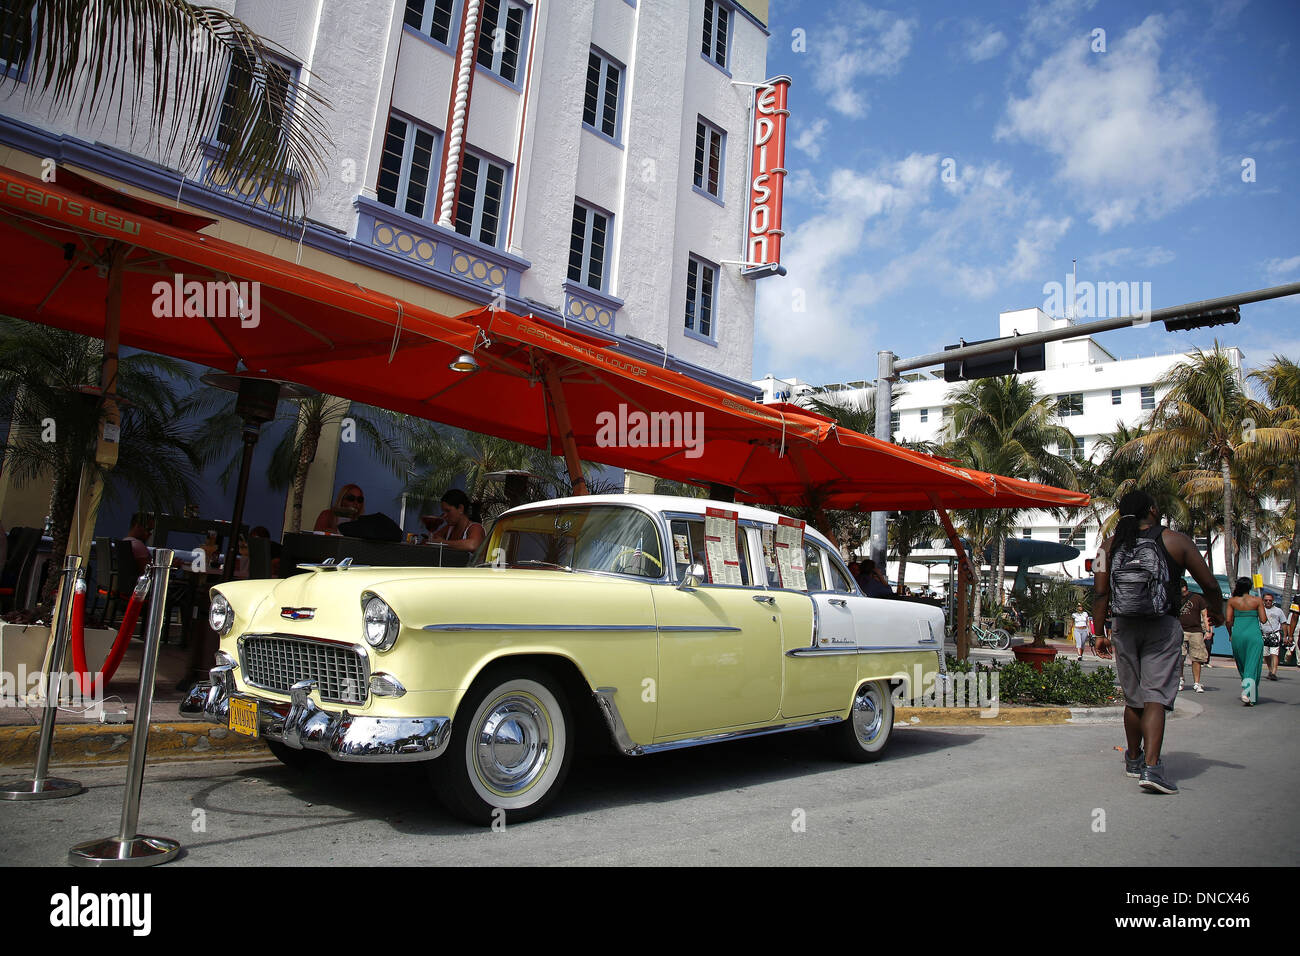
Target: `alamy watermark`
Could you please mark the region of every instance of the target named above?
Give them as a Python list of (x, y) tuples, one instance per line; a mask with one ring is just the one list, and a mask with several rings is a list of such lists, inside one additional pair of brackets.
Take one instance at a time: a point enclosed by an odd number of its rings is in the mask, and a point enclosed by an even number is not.
[(602, 411), (596, 415), (596, 443), (598, 447), (656, 447), (685, 448), (685, 458), (700, 458), (703, 452), (704, 412), (648, 412), (637, 410), (629, 411), (627, 403), (620, 403), (616, 412)]
[(978, 708), (982, 718), (994, 718), (999, 713), (999, 674), (995, 671), (977, 669), (967, 672), (950, 672), (943, 674), (933, 670), (925, 671), (921, 664), (915, 664), (910, 678), (905, 672), (894, 675), (899, 684), (892, 694), (895, 707), (965, 707)]
[[(57, 690), (59, 705), (74, 708), (101, 708), (104, 700), (104, 674), (80, 675), (73, 672), (56, 672), (51, 675), (51, 684)], [(28, 671), (24, 663), (19, 663), (17, 671), (0, 670), (0, 706), (35, 706), (43, 704), (45, 699), (45, 673), (40, 669)], [(90, 686), (83, 690), (83, 683)]]
[(153, 298), (152, 313), (157, 318), (239, 318), (242, 328), (256, 328), (260, 323), (260, 282), (215, 281), (185, 280), (182, 274), (176, 273), (171, 282), (160, 280), (152, 286)]
[(1054, 316), (1069, 316), (1075, 318), (1119, 318), (1132, 315), (1138, 318), (1135, 324), (1149, 324), (1152, 310), (1151, 282), (1103, 282), (1077, 281), (1072, 274), (1067, 274), (1064, 283), (1049, 281), (1043, 285), (1042, 291), (1045, 296), (1043, 311)]

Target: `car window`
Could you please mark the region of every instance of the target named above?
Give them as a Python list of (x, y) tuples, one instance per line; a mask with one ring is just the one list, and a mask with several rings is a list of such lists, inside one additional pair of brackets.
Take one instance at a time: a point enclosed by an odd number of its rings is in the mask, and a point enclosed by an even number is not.
[(808, 591), (818, 591), (823, 590), (822, 559), (821, 549), (809, 542), (805, 542), (804, 546), (805, 564), (805, 577)]
[[(670, 523), (670, 532), (672, 537), (676, 580), (682, 580), (690, 564), (697, 563), (705, 566), (708, 583), (713, 583), (705, 551), (705, 523), (703, 519), (673, 519)], [(742, 586), (748, 586), (750, 582), (748, 542), (744, 529), (737, 524), (736, 531)]]
[(530, 511), (504, 516), (494, 527), (482, 553), (486, 563), (519, 566), (555, 565), (580, 570), (610, 572), (648, 578), (660, 578), (663, 574), (662, 551), (656, 523), (649, 515), (637, 509), (611, 506), (596, 506)]
[(840, 564), (836, 555), (825, 551), (825, 566), (829, 589), (841, 593), (853, 593), (853, 587), (849, 581), (847, 572)]

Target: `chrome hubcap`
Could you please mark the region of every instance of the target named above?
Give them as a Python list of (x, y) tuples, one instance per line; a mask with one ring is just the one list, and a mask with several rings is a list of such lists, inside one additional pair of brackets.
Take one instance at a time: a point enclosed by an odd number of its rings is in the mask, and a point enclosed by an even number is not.
[(869, 687), (859, 694), (853, 706), (852, 719), (855, 732), (859, 740), (863, 743), (870, 743), (880, 734), (883, 724), (883, 717), (880, 706), (875, 698), (875, 689)]
[(516, 794), (530, 788), (547, 767), (551, 751), (551, 727), (549, 717), (538, 701), (530, 695), (515, 693), (493, 702), (483, 719), (476, 737), (475, 762), (479, 777), (488, 788), (502, 795)]

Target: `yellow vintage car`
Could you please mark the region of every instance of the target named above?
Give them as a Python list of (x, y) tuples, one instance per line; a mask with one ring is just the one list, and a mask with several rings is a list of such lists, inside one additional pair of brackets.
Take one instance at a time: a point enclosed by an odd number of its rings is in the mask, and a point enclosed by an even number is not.
[(434, 790), (450, 811), (475, 823), (527, 819), (541, 814), (562, 790), (580, 732), (597, 735), (629, 757), (761, 734), (820, 727), (845, 759), (868, 762), (881, 756), (891, 735), (895, 697), (910, 696), (915, 674), (934, 674), (943, 648), (943, 613), (927, 605), (863, 596), (829, 541), (804, 523), (745, 505), (663, 496), (607, 495), (545, 501), (516, 508), (499, 517), (470, 568), (394, 568), (323, 564), (284, 579), (229, 582), (212, 589), (211, 623), (222, 639), (215, 667), (182, 704), (182, 714), (225, 723), (232, 731), (262, 738), (279, 759), (294, 766), (323, 754), (341, 761), (426, 761)]

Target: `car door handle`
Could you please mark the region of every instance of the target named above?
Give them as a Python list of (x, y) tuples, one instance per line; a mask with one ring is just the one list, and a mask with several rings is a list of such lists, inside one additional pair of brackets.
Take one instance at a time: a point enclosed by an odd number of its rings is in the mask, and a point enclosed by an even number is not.
[(830, 605), (838, 607), (847, 607), (847, 603), (846, 600), (837, 598), (832, 598), (827, 601)]
[(774, 605), (775, 601), (774, 597), (767, 595), (753, 595), (753, 601), (760, 603), (764, 603), (770, 605)]

